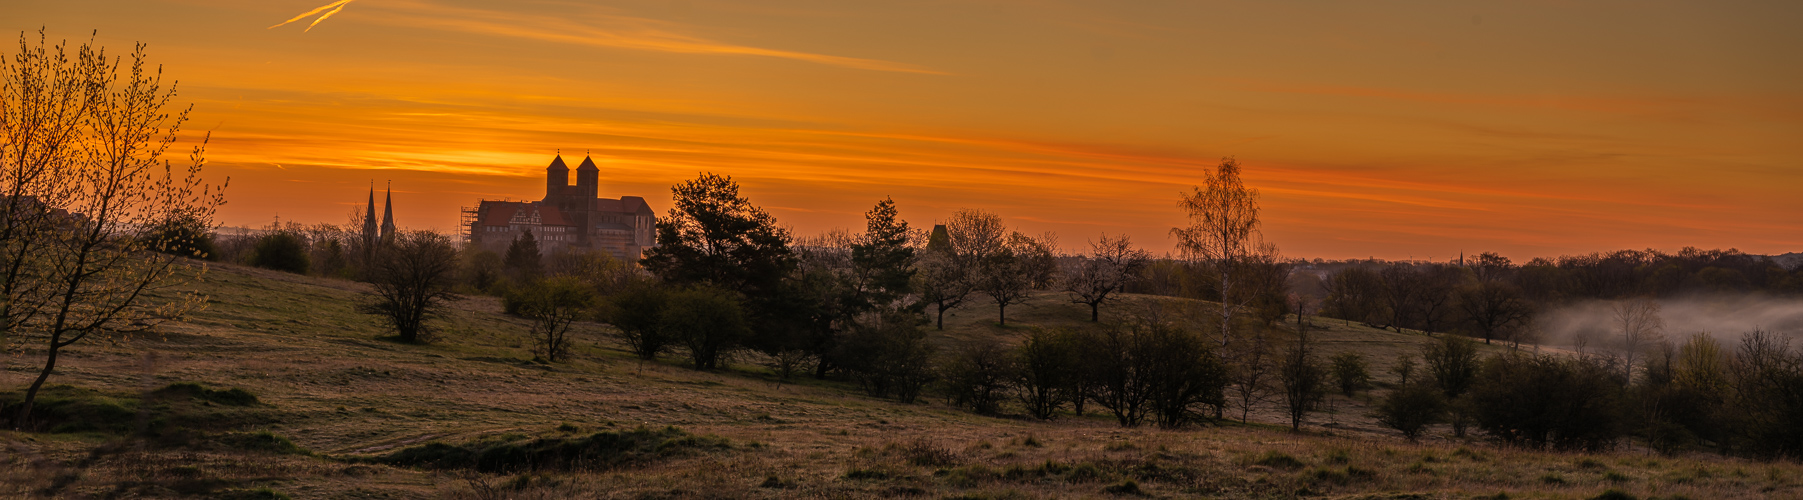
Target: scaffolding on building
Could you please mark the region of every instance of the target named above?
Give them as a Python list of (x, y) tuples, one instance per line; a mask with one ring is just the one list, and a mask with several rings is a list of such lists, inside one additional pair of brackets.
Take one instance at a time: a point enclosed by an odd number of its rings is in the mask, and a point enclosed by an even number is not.
[(466, 246), (471, 240), (471, 231), (479, 217), (479, 209), (481, 202), (487, 200), (479, 200), (477, 206), (473, 207), (465, 206), (460, 208), (460, 221), (457, 232), (459, 243)]

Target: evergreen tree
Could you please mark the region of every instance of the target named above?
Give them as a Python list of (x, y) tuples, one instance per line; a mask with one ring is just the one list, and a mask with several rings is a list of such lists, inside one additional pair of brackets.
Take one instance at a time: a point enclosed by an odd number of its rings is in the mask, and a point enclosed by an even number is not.
[(540, 251), (531, 230), (524, 230), (522, 234), (514, 239), (510, 245), (505, 256), (503, 266), (510, 276), (522, 281), (527, 281), (537, 276), (541, 272)]
[(885, 198), (866, 213), (867, 229), (863, 239), (852, 247), (853, 264), (861, 286), (860, 306), (867, 308), (893, 304), (908, 295), (911, 289), (910, 283), (916, 273), (913, 267), (914, 249), (908, 246), (908, 223), (899, 218), (892, 198)]

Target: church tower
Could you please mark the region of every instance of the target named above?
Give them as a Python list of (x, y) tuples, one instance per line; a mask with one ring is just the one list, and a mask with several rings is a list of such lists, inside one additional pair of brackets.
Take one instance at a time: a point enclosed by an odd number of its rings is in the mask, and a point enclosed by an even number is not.
[(588, 203), (598, 197), (598, 168), (591, 158), (585, 155), (585, 158), (577, 170), (577, 183), (580, 202), (586, 207)]
[(546, 199), (551, 200), (563, 195), (563, 189), (569, 185), (569, 170), (559, 154), (547, 168), (547, 178)]
[(380, 236), (378, 229), (375, 210), (374, 211), (373, 180), (369, 192), (363, 231), (362, 232), (364, 247), (367, 250), (373, 249)]
[(392, 208), (392, 189), (390, 185), (388, 189), (386, 196), (383, 220), (381, 227), (381, 239), (383, 243), (392, 243), (395, 238), (397, 229), (393, 219)]

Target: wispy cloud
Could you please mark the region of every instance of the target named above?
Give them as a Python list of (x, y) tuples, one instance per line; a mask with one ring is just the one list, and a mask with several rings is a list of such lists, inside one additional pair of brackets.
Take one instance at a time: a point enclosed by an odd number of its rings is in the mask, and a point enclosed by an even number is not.
[[(394, 1), (385, 3), (380, 7), (397, 15), (369, 16), (368, 21), (392, 25), (447, 30), (468, 33), (585, 46), (689, 54), (742, 55), (787, 59), (847, 68), (878, 71), (941, 75), (949, 73), (907, 63), (758, 47), (719, 41), (683, 33), (693, 28), (659, 20), (602, 12), (576, 12), (556, 17), (505, 11), (465, 8), (418, 2)], [(314, 25), (336, 13), (353, 0), (340, 0), (308, 12), (272, 27), (288, 24), (324, 11)]]
[(271, 29), (289, 24), (321, 12), (326, 12), (311, 23), (303, 32), (310, 31), (312, 27), (316, 26), (321, 22), (343, 10), (345, 6), (355, 0), (338, 0), (331, 3), (311, 10), (278, 24), (270, 26), (266, 29)]

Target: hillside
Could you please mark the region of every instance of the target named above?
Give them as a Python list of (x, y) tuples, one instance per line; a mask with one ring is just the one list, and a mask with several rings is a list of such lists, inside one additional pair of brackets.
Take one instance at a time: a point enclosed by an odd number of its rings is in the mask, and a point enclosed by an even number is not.
[[(1362, 398), (1333, 397), (1332, 414), (1316, 414), (1302, 435), (1277, 428), (1274, 415), (1255, 415), (1251, 425), (1230, 423), (1179, 430), (1122, 429), (1098, 415), (1047, 422), (974, 416), (932, 398), (923, 404), (903, 405), (865, 397), (848, 384), (805, 379), (780, 384), (748, 359), (721, 373), (694, 372), (673, 359), (646, 364), (629, 357), (598, 325), (580, 324), (574, 361), (549, 365), (532, 363), (524, 322), (501, 314), (496, 298), (463, 299), (428, 346), (385, 341), (373, 318), (354, 311), (361, 285), (226, 265), (214, 267), (200, 287), (212, 297), (208, 307), (158, 335), (75, 346), (51, 383), (100, 391), (119, 426), (161, 428), (159, 440), (121, 444), (116, 432), (4, 433), (0, 494), (10, 497), (88, 496), (151, 497), (191, 494), (310, 498), (675, 498), (924, 496), (973, 498), (1151, 496), (1425, 498), (1468, 498), (1506, 493), (1506, 498), (1589, 498), (1613, 488), (1646, 498), (1765, 498), (1803, 495), (1802, 467), (1707, 456), (1659, 457), (1637, 452), (1570, 454), (1524, 451), (1441, 436), (1414, 445), (1372, 423)], [(524, 443), (530, 436), (547, 446), (624, 446), (636, 453), (628, 463), (581, 462), (590, 473), (479, 474), (373, 463), (438, 453), (475, 441)], [(992, 305), (973, 304), (950, 315), (937, 341), (949, 347), (983, 337), (1015, 338), (1031, 326), (1069, 326), (1087, 322), (1087, 310), (1049, 292), (1010, 310), (1010, 326), (997, 327)], [(1366, 354), (1381, 382), (1393, 360), (1429, 339), (1316, 318), (1325, 355), (1352, 350)], [(7, 354), (0, 389), (23, 388), (35, 373), (34, 351)], [(1157, 303), (1172, 314), (1207, 310), (1206, 304), (1136, 295), (1111, 314)], [(167, 386), (184, 382), (249, 391), (260, 403), (245, 406), (201, 389), (179, 394)], [(185, 425), (217, 432), (216, 445), (168, 445)], [(264, 444), (284, 438), (310, 453)], [(71, 400), (94, 396), (59, 388)]]

